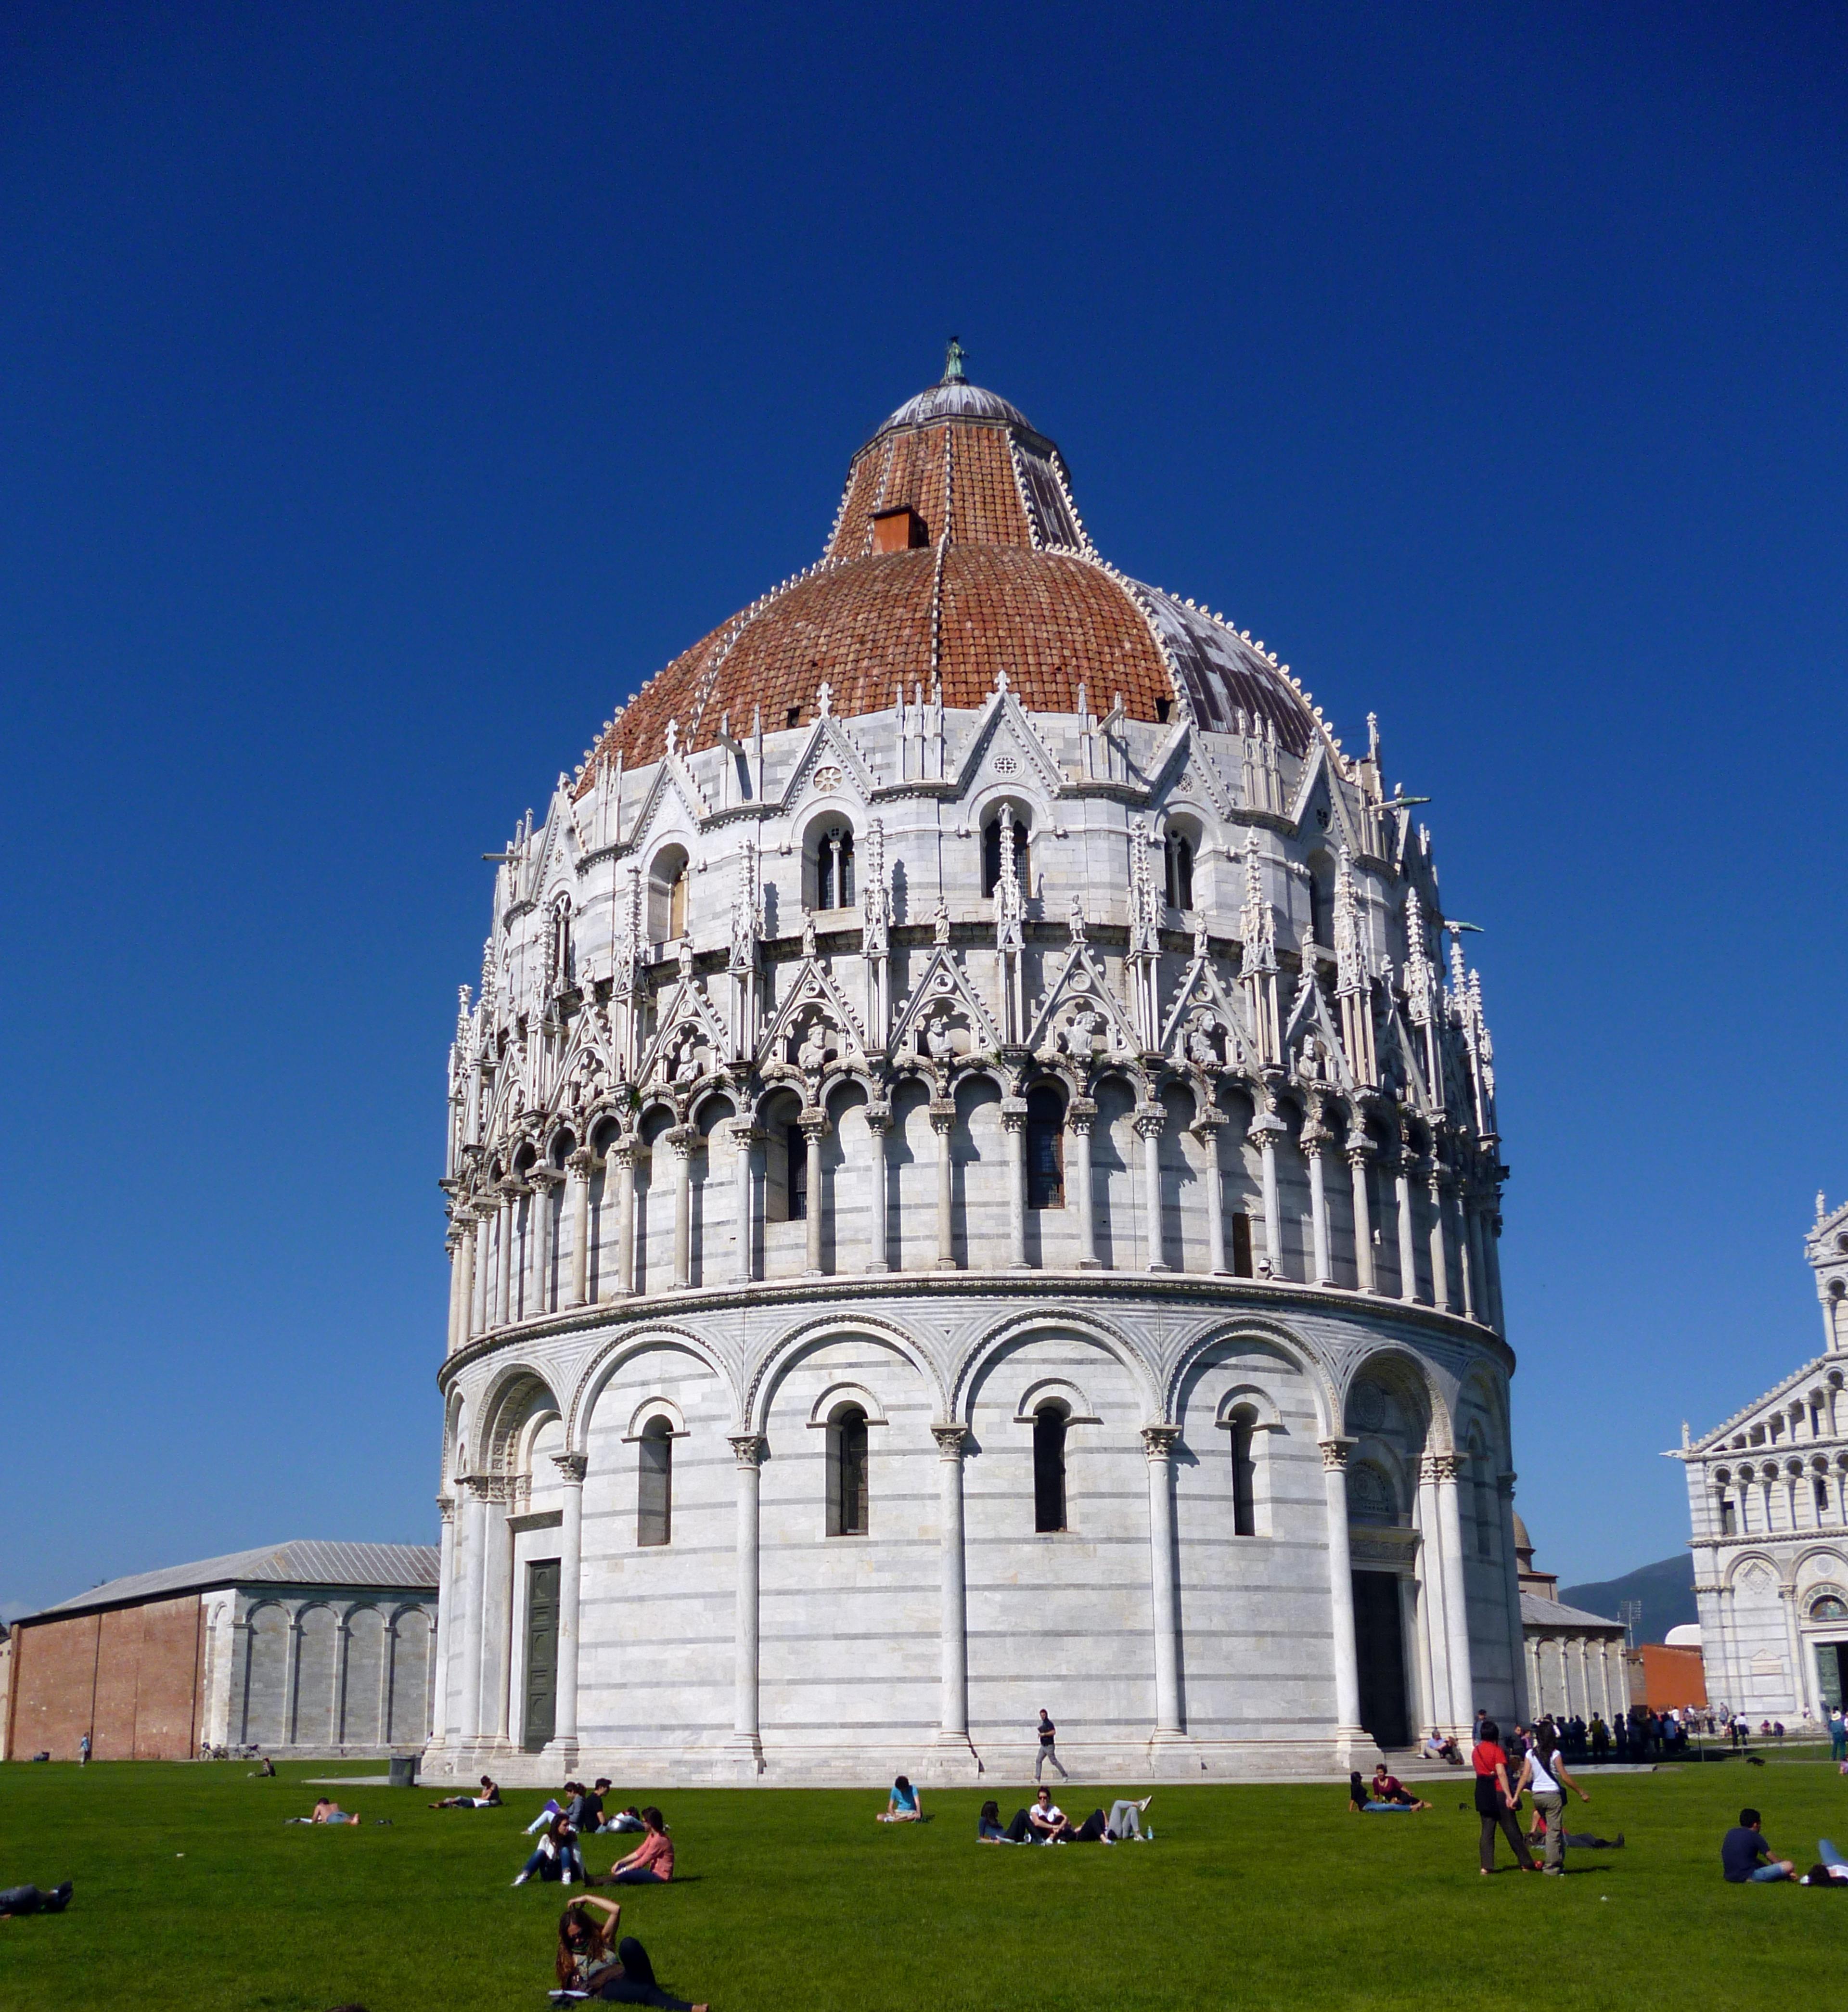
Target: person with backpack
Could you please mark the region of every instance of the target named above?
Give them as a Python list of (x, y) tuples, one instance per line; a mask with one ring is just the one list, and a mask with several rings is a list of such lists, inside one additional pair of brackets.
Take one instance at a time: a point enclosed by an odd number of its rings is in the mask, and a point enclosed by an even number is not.
[(1516, 1788), (1517, 1796), (1523, 1787), (1532, 1791), (1536, 1810), (1545, 1823), (1544, 1872), (1554, 1875), (1563, 1875), (1564, 1847), (1564, 1816), (1566, 1789), (1570, 1789), (1588, 1804), (1589, 1795), (1569, 1775), (1555, 1733), (1543, 1743), (1536, 1741), (1526, 1756)]

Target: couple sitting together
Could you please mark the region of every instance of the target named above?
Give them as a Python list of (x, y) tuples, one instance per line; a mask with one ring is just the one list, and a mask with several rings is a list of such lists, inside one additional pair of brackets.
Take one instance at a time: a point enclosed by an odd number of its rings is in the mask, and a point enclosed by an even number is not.
[[(579, 1843), (580, 1832), (569, 1814), (560, 1811), (551, 1818), (544, 1834), (512, 1884), (517, 1888), (534, 1877), (569, 1885), (575, 1878), (587, 1887), (603, 1884), (632, 1885), (670, 1883), (674, 1870), (674, 1847), (661, 1811), (652, 1805), (637, 1813), (644, 1833), (640, 1846), (612, 1865), (607, 1881), (600, 1881), (587, 1871)], [(605, 1828), (627, 1828), (620, 1819)]]
[(1390, 1773), (1383, 1760), (1376, 1768), (1369, 1783), (1364, 1784), (1358, 1771), (1350, 1773), (1350, 1810), (1357, 1812), (1381, 1813), (1429, 1810), (1433, 1806), (1418, 1798)]
[(983, 1803), (978, 1824), (978, 1841), (992, 1844), (1101, 1843), (1111, 1844), (1130, 1838), (1145, 1839), (1139, 1819), (1152, 1797), (1114, 1801), (1108, 1818), (1101, 1807), (1076, 1825), (1051, 1800), (1049, 1789), (1041, 1786), (1033, 1806), (1018, 1810), (1007, 1827), (1001, 1825), (997, 1803), (991, 1800)]
[(528, 1835), (548, 1828), (561, 1814), (566, 1816), (574, 1831), (584, 1836), (604, 1830), (640, 1833), (645, 1828), (640, 1811), (632, 1805), (612, 1818), (605, 1814), (605, 1795), (612, 1785), (608, 1778), (598, 1778), (593, 1788), (587, 1789), (581, 1782), (567, 1782), (564, 1785), (562, 1802), (557, 1797), (548, 1799), (540, 1813), (526, 1828)]

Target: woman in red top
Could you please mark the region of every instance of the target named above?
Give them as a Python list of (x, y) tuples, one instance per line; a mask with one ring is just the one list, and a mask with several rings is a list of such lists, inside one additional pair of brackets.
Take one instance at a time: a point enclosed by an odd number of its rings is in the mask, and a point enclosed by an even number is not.
[(1537, 1871), (1514, 1818), (1507, 1753), (1499, 1743), (1499, 1728), (1494, 1721), (1485, 1720), (1479, 1727), (1480, 1738), (1472, 1750), (1472, 1760), (1475, 1772), (1475, 1803), (1480, 1820), (1480, 1870), (1485, 1877), (1495, 1871), (1495, 1837), (1498, 1828), (1507, 1835), (1522, 1871)]
[(672, 1878), (675, 1851), (660, 1810), (649, 1806), (639, 1812), (648, 1829), (641, 1846), (612, 1868), (610, 1883), (631, 1885), (668, 1883)]

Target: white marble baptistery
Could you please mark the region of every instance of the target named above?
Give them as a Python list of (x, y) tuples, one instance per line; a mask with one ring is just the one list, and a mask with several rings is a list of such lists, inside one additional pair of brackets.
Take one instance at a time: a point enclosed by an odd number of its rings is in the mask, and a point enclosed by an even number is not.
[(1018, 1778), (1041, 1704), (1086, 1775), (1213, 1777), (1324, 1770), (1490, 1711), (1523, 1714), (1493, 1066), (1479, 983), (1443, 923), (1429, 833), (1382, 785), (1377, 733), (1350, 754), (1275, 655), (1205, 609), (1126, 579), (1099, 555), (1076, 514), (1062, 458), (1011, 405), (965, 382), (954, 348), (944, 381), (902, 407), (855, 455), (823, 559), (705, 637), (643, 688), (499, 856), (480, 996), (463, 992), (449, 1069), (450, 1322), (443, 1390), (442, 1586), (431, 1766), (533, 1781), (597, 1769), (629, 1782)]

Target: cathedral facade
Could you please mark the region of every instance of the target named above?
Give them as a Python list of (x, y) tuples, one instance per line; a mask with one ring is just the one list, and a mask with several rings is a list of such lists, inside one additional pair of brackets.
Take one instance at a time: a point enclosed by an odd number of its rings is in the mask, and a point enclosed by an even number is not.
[(1759, 1721), (1818, 1721), (1848, 1696), (1848, 1203), (1829, 1211), (1821, 1194), (1804, 1253), (1816, 1275), (1825, 1347), (1751, 1404), (1696, 1441), (1685, 1432), (1679, 1454), (1687, 1475), (1702, 1651), (1708, 1700)]
[(641, 689), (499, 855), (479, 994), (462, 993), (448, 1069), (449, 1328), (443, 1389), (442, 1595), (430, 1765), (555, 1779), (565, 1766), (647, 1780), (969, 1778), (1025, 1760), (1041, 1704), (1087, 1770), (1180, 1777), (1318, 1769), (1526, 1706), (1514, 1522), (1493, 1054), (1478, 980), (1443, 922), (1429, 834), (1383, 786), (1377, 733), (1351, 753), (1276, 655), (1205, 608), (1126, 578), (1092, 544), (1058, 449), (1007, 401), (965, 381), (954, 347), (944, 380), (900, 408), (853, 458), (823, 558), (712, 632)]

